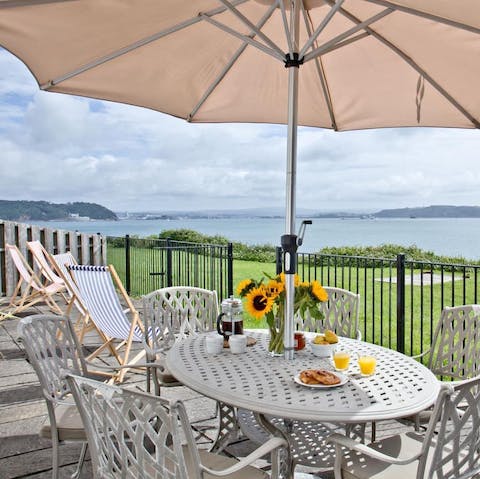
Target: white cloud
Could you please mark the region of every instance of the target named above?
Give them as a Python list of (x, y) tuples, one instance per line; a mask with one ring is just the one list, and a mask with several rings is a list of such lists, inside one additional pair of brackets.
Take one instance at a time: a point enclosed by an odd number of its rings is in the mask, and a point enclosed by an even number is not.
[[(64, 95), (40, 92), (33, 77), (19, 61), (5, 51), (0, 51), (0, 160), (1, 198), (59, 201), (95, 201), (116, 210), (158, 210), (276, 206), (283, 207), (285, 193), (286, 127), (277, 125), (231, 124), (192, 124), (146, 109)], [(300, 128), (298, 137), (297, 206), (330, 210), (341, 209), (369, 209), (436, 204), (479, 204), (478, 187), (480, 180), (477, 155), (480, 150), (480, 137), (477, 131), (437, 129), (407, 129), (373, 130), (339, 133), (311, 128)]]

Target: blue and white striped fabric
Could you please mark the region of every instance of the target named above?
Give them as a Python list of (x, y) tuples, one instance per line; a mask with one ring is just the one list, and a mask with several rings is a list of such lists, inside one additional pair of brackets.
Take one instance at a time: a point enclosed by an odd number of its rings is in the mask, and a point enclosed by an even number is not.
[[(107, 266), (70, 265), (68, 268), (78, 288), (81, 300), (87, 309), (93, 322), (103, 333), (112, 338), (127, 340), (129, 336), (131, 328), (131, 323), (123, 309), (114, 286), (110, 272)], [(133, 341), (141, 342), (143, 338), (143, 333), (138, 326), (134, 328)]]

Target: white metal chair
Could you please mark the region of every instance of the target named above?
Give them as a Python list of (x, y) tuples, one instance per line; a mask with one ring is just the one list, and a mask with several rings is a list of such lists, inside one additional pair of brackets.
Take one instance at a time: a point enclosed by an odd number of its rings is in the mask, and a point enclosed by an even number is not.
[(328, 296), (328, 301), (319, 303), (318, 307), (323, 314), (324, 318), (320, 320), (316, 320), (307, 313), (305, 317), (298, 315), (295, 316), (295, 327), (297, 330), (313, 332), (322, 332), (328, 329), (333, 331), (340, 336), (357, 339), (361, 339), (361, 333), (358, 328), (359, 312), (360, 295), (341, 288), (324, 286), (324, 289)]
[[(318, 304), (325, 318), (318, 321), (307, 314), (306, 317), (295, 315), (295, 329), (310, 332), (324, 332), (327, 328), (339, 335), (357, 339), (361, 339), (361, 334), (358, 328), (358, 322), (360, 295), (344, 289), (333, 287), (323, 287), (328, 295), (328, 301)], [(312, 421), (287, 421), (281, 418), (270, 417), (269, 420), (279, 427), (287, 431), (290, 438), (291, 453), (296, 463), (312, 465), (323, 468), (330, 468), (333, 451), (333, 447), (326, 443), (326, 438), (334, 432), (346, 429), (338, 424), (322, 424)], [(259, 445), (267, 438), (267, 433), (258, 423), (253, 412), (240, 408), (237, 412), (238, 424), (244, 435)], [(365, 424), (348, 426), (351, 433), (363, 438), (365, 431)], [(372, 432), (376, 428), (372, 423)]]
[(25, 317), (21, 319), (18, 326), (18, 333), (26, 351), (28, 358), (38, 377), (43, 395), (47, 405), (48, 419), (42, 427), (39, 433), (41, 437), (49, 438), (52, 442), (52, 479), (57, 479), (59, 472), (59, 443), (66, 441), (79, 441), (84, 443), (76, 471), (72, 477), (78, 477), (84, 460), (86, 449), (86, 436), (82, 421), (64, 377), (65, 371), (84, 376), (90, 374), (79, 344), (68, 318), (54, 315), (37, 315)]
[(214, 330), (219, 311), (217, 295), (215, 291), (193, 287), (178, 286), (158, 289), (142, 297), (143, 303), (143, 317), (145, 329), (148, 333), (145, 337), (145, 349), (148, 363), (157, 363), (157, 368), (147, 368), (147, 392), (151, 387), (151, 380), (153, 380), (155, 394), (160, 395), (160, 386), (177, 386), (181, 385), (169, 372), (166, 368), (161, 366), (164, 362), (164, 356), (176, 339), (181, 339), (189, 335)]
[[(474, 377), (480, 374), (480, 305), (461, 305), (463, 306), (446, 307), (442, 310), (441, 315), (433, 336), (431, 347), (423, 353), (413, 357), (417, 358), (428, 357), (427, 367), (441, 379), (462, 380)], [(428, 422), (431, 415), (431, 409), (416, 415), (413, 419), (415, 423), (415, 428), (418, 432), (421, 423)]]
[[(88, 356), (89, 360), (97, 357), (107, 348), (120, 366), (133, 365), (145, 356), (144, 348), (130, 360), (130, 355), (132, 348), (132, 343), (142, 343), (144, 336), (144, 326), (140, 319), (139, 314), (125, 290), (113, 266), (99, 266), (69, 265), (68, 269), (77, 287), (78, 298), (86, 309), (90, 318), (103, 340), (103, 344), (98, 349)], [(121, 383), (129, 368), (121, 368), (116, 379)], [(125, 310), (121, 304), (115, 286), (118, 288), (120, 294), (127, 305)]]
[(443, 384), (425, 435), (412, 432), (393, 436), (373, 443), (368, 446), (341, 435), (335, 434), (328, 439), (336, 446), (335, 479), (404, 479), (408, 478), (425, 479), (466, 479), (476, 477), (480, 472), (480, 376), (468, 380)]
[(5, 244), (5, 249), (10, 256), (18, 272), (19, 279), (6, 310), (1, 313), (4, 315), (15, 315), (41, 302), (45, 302), (51, 311), (58, 314), (63, 314), (62, 310), (56, 303), (53, 296), (60, 292), (64, 289), (64, 285), (59, 283), (52, 282), (44, 285), (34, 272), (16, 245)]
[(473, 377), (480, 374), (480, 305), (461, 305), (463, 306), (445, 307), (442, 311), (441, 316), (434, 333), (431, 347), (420, 355), (413, 357), (420, 358), (428, 355), (428, 362), (427, 367), (438, 376), (461, 380)]
[[(259, 448), (240, 461), (208, 452), (197, 448), (183, 403), (178, 401), (172, 403), (160, 397), (107, 385), (76, 376), (68, 376), (68, 381), (73, 392), (85, 424), (93, 466), (94, 478), (99, 479), (109, 478), (176, 479), (196, 479), (218, 477), (234, 479), (258, 479), (268, 477), (265, 472), (251, 466), (254, 461), (267, 454), (271, 454), (273, 463), (278, 464), (277, 457), (286, 443), (282, 438), (272, 438)], [(272, 477), (279, 477), (278, 467), (274, 467)]]

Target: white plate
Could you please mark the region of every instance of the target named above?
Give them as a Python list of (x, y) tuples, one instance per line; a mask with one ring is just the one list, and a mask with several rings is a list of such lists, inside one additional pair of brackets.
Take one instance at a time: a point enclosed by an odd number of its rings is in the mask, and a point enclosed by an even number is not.
[(341, 373), (334, 371), (336, 372), (331, 372), (336, 375), (340, 380), (340, 383), (331, 385), (315, 384), (307, 384), (303, 383), (300, 379), (300, 373), (294, 376), (294, 381), (298, 384), (306, 387), (323, 389), (328, 388), (332, 388), (341, 386), (345, 384), (349, 380), (348, 376)]

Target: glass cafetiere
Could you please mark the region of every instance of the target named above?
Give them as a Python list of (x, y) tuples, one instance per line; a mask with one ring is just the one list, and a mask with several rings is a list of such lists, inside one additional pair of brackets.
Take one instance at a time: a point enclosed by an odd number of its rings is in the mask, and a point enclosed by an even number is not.
[(221, 313), (217, 319), (217, 331), (221, 336), (222, 334), (227, 341), (231, 334), (243, 334), (243, 308), (241, 300), (232, 296), (231, 297), (222, 301), (221, 306)]

